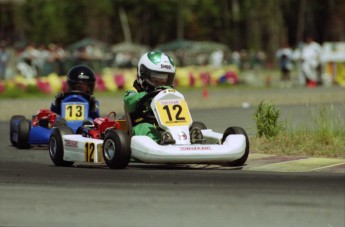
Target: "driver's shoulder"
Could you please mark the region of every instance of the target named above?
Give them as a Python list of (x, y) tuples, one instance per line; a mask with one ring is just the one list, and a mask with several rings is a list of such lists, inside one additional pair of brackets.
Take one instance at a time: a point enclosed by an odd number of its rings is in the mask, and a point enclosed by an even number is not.
[(138, 90), (134, 87), (130, 87), (132, 88), (128, 88), (125, 92), (125, 96), (134, 95), (132, 94), (137, 94), (138, 92)]

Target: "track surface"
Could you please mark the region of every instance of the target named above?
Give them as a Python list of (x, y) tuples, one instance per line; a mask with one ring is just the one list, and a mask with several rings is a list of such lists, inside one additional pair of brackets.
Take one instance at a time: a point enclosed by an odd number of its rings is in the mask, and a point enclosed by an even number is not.
[[(36, 147), (29, 150), (19, 150), (9, 145), (9, 136), (8, 122), (0, 122), (0, 129), (0, 212), (0, 226), (149, 226), (336, 226), (345, 227), (345, 165), (342, 160), (312, 159), (305, 157), (277, 157), (251, 153), (247, 164), (242, 168), (233, 168), (214, 165), (188, 165), (174, 166), (131, 163), (126, 170), (111, 170), (102, 165), (93, 165), (77, 164), (76, 167), (64, 168), (53, 166), (46, 147)], [(252, 115), (253, 109), (230, 108), (232, 109), (212, 109), (212, 115), (207, 111), (198, 110), (192, 111), (193, 119), (205, 122), (208, 127), (218, 131), (225, 130), (224, 126), (236, 125), (244, 127), (250, 135), (254, 133)], [(293, 112), (303, 107), (289, 106), (282, 109), (284, 115), (288, 110)], [(225, 119), (223, 123), (215, 119)], [(303, 118), (303, 113), (298, 115)]]

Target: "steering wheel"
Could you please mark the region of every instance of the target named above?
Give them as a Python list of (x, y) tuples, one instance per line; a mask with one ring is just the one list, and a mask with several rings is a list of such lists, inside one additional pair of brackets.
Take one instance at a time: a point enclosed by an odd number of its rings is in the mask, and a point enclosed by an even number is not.
[(155, 121), (156, 119), (150, 107), (151, 102), (154, 97), (164, 89), (157, 89), (148, 93), (143, 97), (141, 98), (137, 104), (137, 111), (142, 114), (142, 117), (147, 120), (150, 121)]

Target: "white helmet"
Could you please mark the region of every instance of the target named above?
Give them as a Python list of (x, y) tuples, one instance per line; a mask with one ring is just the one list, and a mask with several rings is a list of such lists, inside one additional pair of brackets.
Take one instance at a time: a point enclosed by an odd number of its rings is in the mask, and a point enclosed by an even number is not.
[(156, 87), (161, 86), (172, 86), (174, 81), (176, 69), (175, 70), (175, 65), (173, 61), (169, 56), (162, 52), (158, 51), (152, 51), (144, 54), (140, 59), (138, 63), (137, 81), (142, 88), (147, 91)]

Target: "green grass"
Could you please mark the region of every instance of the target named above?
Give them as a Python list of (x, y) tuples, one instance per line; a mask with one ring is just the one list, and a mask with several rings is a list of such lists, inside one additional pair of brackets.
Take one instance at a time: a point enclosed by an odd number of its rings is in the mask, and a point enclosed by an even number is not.
[[(345, 158), (345, 123), (341, 116), (340, 111), (332, 106), (320, 106), (318, 111), (310, 113), (311, 118), (307, 121), (297, 127), (289, 127), (272, 136), (260, 136), (259, 132), (257, 137), (251, 139), (251, 144), (252, 150), (262, 153), (292, 155), (300, 155), (320, 157), (324, 157)], [(270, 127), (275, 127), (271, 125)]]

